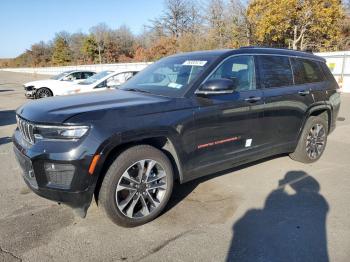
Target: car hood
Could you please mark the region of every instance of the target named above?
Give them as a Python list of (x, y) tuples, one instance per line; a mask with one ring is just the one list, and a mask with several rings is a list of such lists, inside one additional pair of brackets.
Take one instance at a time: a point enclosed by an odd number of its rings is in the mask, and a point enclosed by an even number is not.
[[(141, 112), (145, 114), (150, 113), (150, 111), (160, 111), (164, 110), (164, 106), (168, 104), (171, 98), (136, 92), (117, 90), (109, 90), (93, 93), (86, 93), (67, 96), (46, 98), (29, 102), (17, 109), (17, 114), (27, 120), (39, 123), (61, 123), (74, 116), (83, 113), (104, 110), (110, 110), (134, 107), (142, 107), (142, 110), (137, 110), (139, 114)], [(155, 106), (160, 104), (164, 105), (163, 106)], [(122, 110), (125, 111), (133, 111), (131, 110)]]
[(47, 85), (59, 82), (58, 80), (51, 79), (48, 79), (44, 80), (40, 80), (28, 82), (24, 84), (24, 86), (28, 86), (41, 87), (45, 87)]

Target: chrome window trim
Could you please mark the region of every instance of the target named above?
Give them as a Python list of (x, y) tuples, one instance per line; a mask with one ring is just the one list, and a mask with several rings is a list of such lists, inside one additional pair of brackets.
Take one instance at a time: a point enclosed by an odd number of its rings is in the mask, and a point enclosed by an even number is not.
[[(200, 84), (198, 88), (196, 89), (194, 93), (196, 94), (197, 90), (199, 90), (200, 86), (207, 81), (210, 76), (227, 60), (234, 57), (241, 56), (257, 56), (261, 55), (266, 56), (281, 56), (291, 58), (297, 58), (301, 59), (312, 60), (318, 62), (324, 62), (319, 59), (310, 57), (305, 57), (297, 55), (277, 54), (257, 53), (249, 53), (245, 54), (237, 54), (231, 55), (222, 60), (208, 75)], [(254, 57), (254, 71), (256, 71), (255, 68), (256, 68), (255, 65), (256, 61)], [(240, 92), (253, 91), (255, 90), (253, 90), (247, 90), (243, 91)], [(256, 81), (256, 72), (254, 72), (255, 74), (255, 83)], [(294, 74), (293, 77), (294, 79)], [(259, 88), (262, 89), (264, 88)], [(257, 90), (259, 89), (254, 89)]]

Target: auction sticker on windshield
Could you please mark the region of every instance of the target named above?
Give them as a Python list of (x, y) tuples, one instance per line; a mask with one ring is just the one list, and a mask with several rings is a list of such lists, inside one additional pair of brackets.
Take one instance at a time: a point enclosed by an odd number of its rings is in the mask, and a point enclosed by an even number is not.
[(187, 60), (181, 65), (194, 66), (204, 66), (207, 62), (208, 61), (198, 60)]

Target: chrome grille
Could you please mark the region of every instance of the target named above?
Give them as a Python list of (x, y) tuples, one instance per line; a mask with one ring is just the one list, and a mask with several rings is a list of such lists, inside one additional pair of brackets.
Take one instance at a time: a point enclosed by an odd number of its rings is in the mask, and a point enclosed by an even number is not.
[(34, 135), (34, 131), (35, 125), (26, 120), (25, 120), (20, 117), (16, 115), (17, 125), (24, 139), (31, 144), (34, 144), (35, 140)]

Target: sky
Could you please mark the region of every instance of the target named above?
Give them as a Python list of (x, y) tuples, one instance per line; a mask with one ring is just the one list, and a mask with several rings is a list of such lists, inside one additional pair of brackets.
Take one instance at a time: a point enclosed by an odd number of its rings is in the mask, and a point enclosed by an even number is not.
[(130, 28), (133, 33), (137, 34), (142, 32), (145, 24), (149, 24), (149, 20), (159, 16), (162, 12), (164, 5), (164, 0), (77, 0), (0, 0), (0, 58), (10, 58), (15, 57), (22, 53), (33, 44), (42, 40), (47, 41), (52, 40), (57, 32), (66, 31), (70, 33), (79, 32), (87, 33), (89, 28), (100, 23), (105, 23), (113, 29), (125, 24)]

